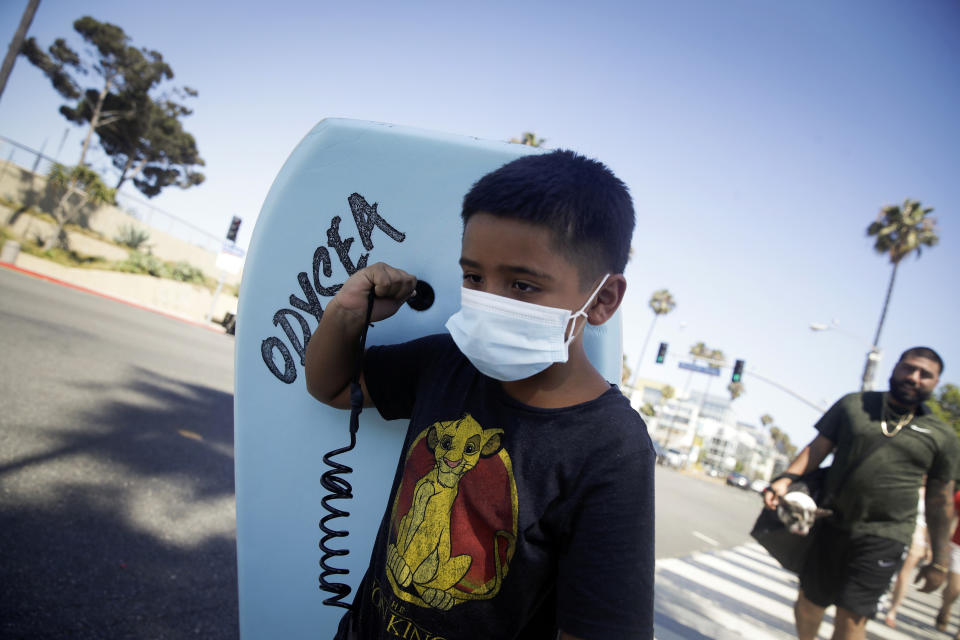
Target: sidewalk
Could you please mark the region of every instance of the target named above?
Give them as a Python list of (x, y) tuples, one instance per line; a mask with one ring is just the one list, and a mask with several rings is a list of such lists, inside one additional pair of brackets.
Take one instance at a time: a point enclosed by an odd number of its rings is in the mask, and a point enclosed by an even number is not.
[[(206, 315), (211, 309), (214, 294), (208, 289), (198, 285), (157, 278), (149, 275), (133, 274), (103, 270), (66, 267), (55, 262), (20, 252), (14, 265), (0, 261), (0, 266), (135, 306), (213, 330), (223, 332), (223, 327), (219, 323), (206, 320)], [(220, 292), (213, 310), (212, 319), (221, 319), (227, 311), (236, 315), (237, 298)]]

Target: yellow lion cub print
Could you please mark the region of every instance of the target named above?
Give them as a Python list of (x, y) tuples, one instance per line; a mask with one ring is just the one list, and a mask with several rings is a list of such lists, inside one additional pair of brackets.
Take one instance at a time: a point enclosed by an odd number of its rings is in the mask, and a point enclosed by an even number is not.
[[(415, 485), (410, 509), (399, 522), (396, 542), (387, 546), (387, 568), (399, 588), (413, 588), (427, 606), (447, 610), (459, 601), (493, 596), (499, 588), (499, 582), (502, 575), (496, 541), (493, 547), (498, 559), (496, 585), (483, 594), (467, 594), (454, 588), (470, 569), (473, 558), (466, 554), (451, 557), (451, 511), (459, 490), (459, 483), (466, 473), (474, 468), (480, 458), (494, 455), (500, 450), (502, 429), (485, 429), (469, 413), (459, 420), (434, 423), (427, 431), (427, 446), (433, 453), (434, 465)], [(512, 544), (514, 537), (507, 532), (497, 532)]]

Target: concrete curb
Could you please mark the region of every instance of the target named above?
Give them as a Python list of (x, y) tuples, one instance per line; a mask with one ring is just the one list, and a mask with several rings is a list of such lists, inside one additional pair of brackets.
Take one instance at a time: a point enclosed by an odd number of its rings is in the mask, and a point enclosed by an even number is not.
[(176, 320), (219, 333), (225, 333), (225, 329), (220, 324), (199, 322), (195, 320), (154, 307), (119, 297), (53, 277), (42, 273), (26, 269), (7, 262), (0, 262), (1, 267), (33, 277), (83, 292), (95, 295), (130, 306), (148, 311)]

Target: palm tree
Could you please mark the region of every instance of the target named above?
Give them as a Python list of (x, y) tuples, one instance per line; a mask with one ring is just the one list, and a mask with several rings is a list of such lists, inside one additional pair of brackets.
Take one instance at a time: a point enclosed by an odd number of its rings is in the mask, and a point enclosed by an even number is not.
[[(676, 392), (674, 387), (665, 384), (660, 390), (660, 398), (657, 405), (657, 408), (662, 408), (668, 401), (674, 397)], [(669, 443), (672, 438), (672, 433), (674, 428), (675, 414), (671, 416), (670, 424), (667, 428), (667, 435), (665, 447), (669, 446)], [(658, 430), (660, 427), (659, 422), (658, 424)]]
[[(889, 255), (889, 261), (893, 266), (878, 326), (873, 342), (872, 356), (876, 352), (889, 304), (899, 263), (906, 257), (915, 251), (919, 259), (923, 245), (934, 247), (939, 240), (936, 230), (936, 219), (928, 216), (934, 209), (923, 208), (920, 202), (906, 199), (902, 206), (888, 205), (883, 207), (874, 222), (869, 225), (866, 231), (868, 237), (876, 236), (874, 249), (877, 253)], [(863, 376), (863, 389), (867, 390), (871, 385), (876, 360), (868, 357)]]
[(706, 358), (709, 352), (709, 350), (705, 343), (701, 341), (702, 342), (698, 342), (691, 346), (689, 353), (693, 356), (694, 360)]
[(725, 365), (726, 360), (725, 355), (722, 350), (714, 349), (710, 353), (707, 359), (709, 364), (715, 367), (719, 368)]
[(784, 432), (775, 426), (770, 426), (775, 420), (768, 414), (764, 414), (760, 419), (764, 427), (769, 427), (769, 432), (776, 449), (788, 458), (792, 459), (796, 453), (796, 446), (790, 440), (789, 436)]
[(731, 396), (731, 400), (735, 400), (741, 395), (745, 392), (745, 385), (741, 382), (730, 382), (727, 387), (728, 390)]
[(694, 360), (704, 360), (707, 365), (714, 367), (721, 367), (726, 363), (725, 355), (722, 350), (708, 348), (705, 343), (701, 341), (692, 345), (689, 352), (693, 357)]
[(521, 139), (511, 138), (508, 142), (519, 144), (541, 148), (546, 141), (546, 139), (538, 138), (536, 134), (532, 132), (523, 132)]
[(796, 447), (790, 440), (789, 436), (774, 425), (770, 430), (771, 437), (775, 444), (775, 447), (788, 458), (793, 458), (796, 453)]
[[(48, 186), (63, 192), (52, 213), (56, 221), (55, 231), (45, 240), (44, 251), (53, 248), (58, 242), (65, 244), (65, 235), (64, 228), (66, 224), (74, 221), (79, 215), (85, 205), (91, 203), (95, 205), (113, 203), (116, 191), (106, 186), (97, 172), (83, 164), (68, 168), (56, 162), (52, 167), (48, 176)], [(76, 195), (80, 198), (71, 198)]]
[(660, 405), (664, 404), (675, 396), (675, 390), (671, 385), (666, 385), (661, 388), (661, 400)]
[(658, 318), (672, 311), (676, 306), (676, 302), (669, 290), (665, 289), (654, 291), (648, 303), (655, 316), (649, 328), (640, 352), (633, 378), (631, 382), (631, 387), (634, 386), (648, 344)]
[(675, 300), (669, 290), (665, 289), (654, 291), (648, 303), (655, 314), (655, 317), (661, 315), (668, 313), (674, 309), (676, 305)]

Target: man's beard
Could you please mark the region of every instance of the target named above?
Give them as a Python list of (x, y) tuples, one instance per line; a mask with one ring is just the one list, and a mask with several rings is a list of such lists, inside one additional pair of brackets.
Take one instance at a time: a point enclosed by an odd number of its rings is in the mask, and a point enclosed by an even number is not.
[(931, 392), (923, 392), (917, 387), (912, 385), (905, 381), (897, 382), (892, 375), (889, 380), (889, 392), (898, 403), (907, 406), (917, 406), (925, 402), (931, 396)]

